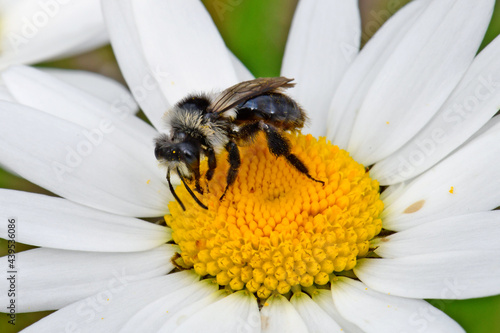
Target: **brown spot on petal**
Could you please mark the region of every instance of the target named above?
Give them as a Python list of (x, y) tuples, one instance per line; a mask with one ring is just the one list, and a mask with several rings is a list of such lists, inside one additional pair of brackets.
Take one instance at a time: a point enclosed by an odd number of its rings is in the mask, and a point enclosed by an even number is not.
[(266, 316), (261, 316), (261, 328), (262, 330), (266, 330), (268, 328), (269, 324), (269, 318)]
[(425, 200), (419, 200), (406, 208), (403, 213), (408, 214), (414, 213), (420, 210), (423, 206), (425, 202)]

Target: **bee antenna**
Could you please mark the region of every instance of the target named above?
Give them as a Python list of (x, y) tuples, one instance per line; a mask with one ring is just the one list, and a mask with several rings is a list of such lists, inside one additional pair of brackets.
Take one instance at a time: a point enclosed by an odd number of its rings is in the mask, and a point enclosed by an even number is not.
[[(185, 207), (182, 202), (179, 198), (175, 192), (175, 191), (171, 183), (170, 176), (170, 168), (168, 168), (166, 177), (169, 185), (170, 190), (175, 199), (179, 204), (183, 210), (184, 211), (186, 210)], [(182, 177), (181, 178), (182, 180)]]
[(187, 184), (179, 169), (177, 167), (177, 172), (179, 176), (185, 187), (189, 193), (198, 204), (201, 207), (207, 210), (208, 210), (208, 207), (203, 204), (196, 196)]

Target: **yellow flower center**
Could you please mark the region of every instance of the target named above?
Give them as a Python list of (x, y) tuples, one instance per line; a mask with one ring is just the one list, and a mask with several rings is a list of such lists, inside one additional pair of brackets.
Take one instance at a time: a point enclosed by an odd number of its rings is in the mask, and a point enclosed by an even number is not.
[[(382, 223), (379, 217), (384, 205), (379, 197), (379, 185), (376, 180), (372, 180), (363, 166), (352, 159), (347, 152), (326, 142), (324, 138), (317, 140), (310, 135), (286, 134), (292, 145), (292, 152), (304, 162), (314, 178), (324, 181), (324, 185), (308, 178), (293, 167), (282, 157), (277, 158), (270, 153), (263, 135), (259, 136), (253, 145), (239, 148), (242, 162), (236, 182), (229, 189), (224, 199), (218, 201), (225, 187), (227, 170), (226, 154), (217, 158), (219, 164), (213, 179), (207, 184), (209, 191), (199, 198), (209, 209), (200, 208), (181, 185), (175, 190), (186, 207), (186, 212), (175, 202), (169, 203), (170, 215), (165, 216), (166, 222), (172, 229), (173, 240), (180, 246), (181, 266), (188, 268), (193, 268), (198, 275), (215, 277), (218, 284), (234, 291), (244, 289), (256, 294), (260, 298), (267, 298), (272, 293), (286, 294), (293, 288), (308, 287), (327, 284), (336, 272), (351, 270), (356, 264), (357, 257), (366, 255), (369, 249), (369, 241), (380, 232)], [(207, 170), (206, 162), (202, 167), (202, 172)]]

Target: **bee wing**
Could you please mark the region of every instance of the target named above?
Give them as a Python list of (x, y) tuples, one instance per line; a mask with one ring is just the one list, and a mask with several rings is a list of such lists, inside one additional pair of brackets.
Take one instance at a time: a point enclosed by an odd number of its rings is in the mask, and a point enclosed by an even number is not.
[(281, 77), (274, 77), (270, 78), (259, 78), (239, 83), (230, 87), (217, 96), (207, 109), (207, 112), (212, 113), (221, 113), (228, 110), (249, 99), (258, 95), (275, 90), (279, 90), (281, 88), (288, 88), (293, 87), (296, 83), (289, 83), (295, 79), (292, 79)]

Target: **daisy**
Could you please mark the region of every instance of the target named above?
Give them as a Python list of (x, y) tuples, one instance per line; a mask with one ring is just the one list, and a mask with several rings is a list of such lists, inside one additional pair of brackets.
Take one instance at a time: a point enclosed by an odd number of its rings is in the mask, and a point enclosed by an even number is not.
[[(306, 162), (313, 176), (327, 180), (324, 187), (303, 177), (281, 160), (272, 157), (259, 137), (255, 144), (241, 149), (243, 163), (237, 180), (221, 203), (217, 195), (224, 187), (225, 166), (221, 164), (202, 199), (210, 209), (202, 210), (179, 188), (187, 208), (185, 212), (173, 201), (163, 174), (153, 156), (153, 139), (159, 132), (127, 112), (117, 112), (105, 101), (30, 67), (14, 67), (1, 74), (10, 102), (0, 102), (0, 164), (63, 198), (56, 198), (2, 189), (2, 218), (16, 221), (16, 241), (42, 247), (17, 254), (19, 290), (16, 300), (17, 312), (60, 309), (25, 331), (309, 332), (318, 331), (379, 332), (464, 331), (458, 324), (422, 299), (465, 299), (499, 294), (500, 261), (497, 257), (500, 215), (491, 210), (499, 205), (499, 123), (494, 115), (500, 103), (499, 37), (475, 56), (495, 4), (490, 0), (426, 1), (412, 1), (386, 23), (359, 53), (359, 20), (356, 1), (301, 1), (294, 17), (281, 74), (296, 78), (298, 85), (289, 93), (306, 108), (311, 119), (309, 135), (289, 134), (296, 154)], [(102, 7), (115, 53), (133, 95), (156, 129), (162, 130), (161, 115), (189, 92), (220, 90), (252, 76), (227, 49), (199, 1), (105, 0)], [(168, 228), (134, 218), (164, 216)], [(1, 224), (2, 237), (8, 238), (7, 226)], [(2, 304), (9, 302), (5, 293), (0, 295)], [(6, 281), (0, 282), (2, 290), (9, 289)], [(321, 135), (348, 152), (329, 144)]]
[(93, 49), (103, 45), (109, 41), (101, 12), (99, 0), (47, 0), (43, 1), (33, 0), (0, 0), (0, 70), (12, 64), (30, 64), (67, 57)]

